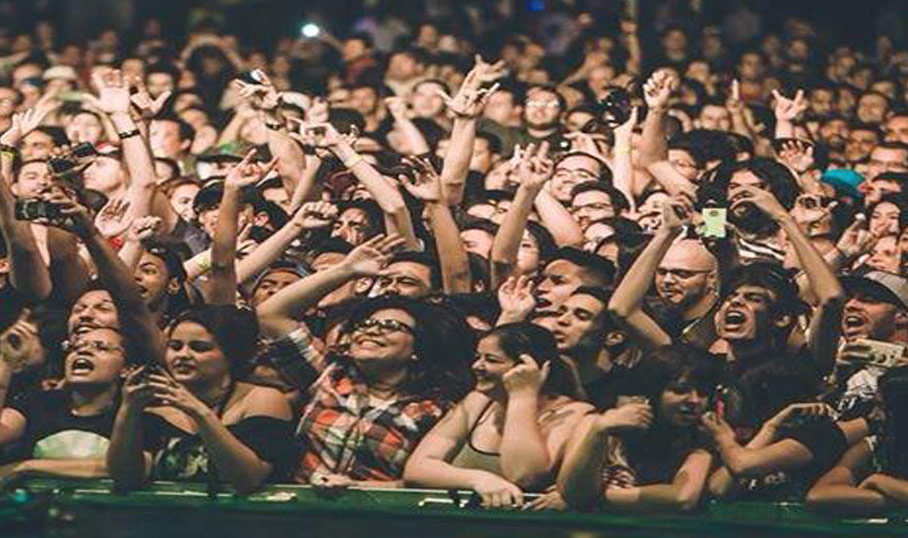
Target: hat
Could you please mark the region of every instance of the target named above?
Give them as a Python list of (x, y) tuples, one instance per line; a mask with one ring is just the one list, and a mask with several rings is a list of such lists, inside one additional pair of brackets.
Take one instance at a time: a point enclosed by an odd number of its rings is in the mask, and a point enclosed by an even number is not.
[(43, 80), (48, 81), (56, 79), (68, 80), (74, 82), (78, 80), (78, 76), (75, 70), (69, 66), (61, 65), (52, 67), (51, 67), (44, 71), (43, 76)]
[(859, 186), (864, 180), (862, 176), (853, 170), (845, 169), (827, 169), (821, 177), (821, 181), (830, 185), (839, 191), (856, 198), (863, 198), (863, 194), (859, 191)]
[(861, 275), (855, 274), (842, 276), (840, 280), (843, 286), (850, 292), (861, 290), (868, 292), (881, 299), (904, 308), (908, 310), (908, 279), (896, 274), (882, 271), (874, 270)]

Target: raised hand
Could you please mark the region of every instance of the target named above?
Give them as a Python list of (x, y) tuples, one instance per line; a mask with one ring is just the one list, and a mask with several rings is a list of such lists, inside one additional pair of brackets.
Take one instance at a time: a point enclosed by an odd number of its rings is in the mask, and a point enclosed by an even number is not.
[(125, 81), (121, 71), (114, 69), (105, 71), (94, 73), (92, 77), (93, 84), (98, 88), (99, 94), (96, 99), (88, 98), (94, 107), (107, 114), (128, 114), (132, 102), (128, 86)]
[(694, 204), (690, 197), (684, 194), (679, 194), (666, 201), (662, 207), (662, 225), (664, 229), (675, 232), (680, 231), (684, 225), (691, 224), (695, 211)]
[(600, 431), (607, 431), (610, 433), (619, 433), (624, 431), (641, 430), (646, 430), (651, 426), (653, 419), (653, 412), (649, 403), (643, 402), (634, 402), (610, 409), (599, 415), (595, 418), (594, 427)]
[(714, 412), (710, 411), (705, 413), (701, 416), (701, 425), (706, 434), (707, 434), (715, 440), (726, 438), (735, 439), (735, 433), (733, 429), (724, 419)]
[(89, 237), (97, 231), (87, 208), (80, 204), (69, 194), (59, 187), (53, 187), (41, 193), (40, 197), (43, 201), (56, 207), (58, 215), (52, 218), (35, 220), (36, 223), (52, 226), (71, 232), (84, 239)]
[(735, 114), (743, 113), (744, 109), (744, 104), (740, 95), (740, 84), (738, 79), (733, 79), (728, 97), (725, 103), (726, 108), (730, 113)]
[(42, 352), (36, 324), (28, 320), (29, 314), (26, 310), (14, 324), (5, 330), (0, 336), (0, 363), (5, 363), (13, 373), (18, 372), (28, 365), (29, 359), (33, 357), (40, 357)]
[(385, 104), (393, 118), (398, 119), (406, 119), (408, 116), (409, 108), (406, 99), (398, 96), (389, 97), (384, 100)]
[(132, 219), (126, 217), (131, 203), (121, 198), (110, 200), (98, 214), (95, 219), (95, 225), (100, 233), (105, 237), (110, 238), (117, 237), (123, 234), (129, 230), (132, 224)]
[[(530, 188), (541, 189), (551, 177), (554, 171), (554, 163), (548, 155), (549, 146), (548, 142), (542, 142), (538, 147), (531, 143), (522, 153), (519, 161), (517, 178), (520, 184)], [(515, 156), (518, 151), (515, 147)]]
[(16, 146), (27, 135), (38, 127), (51, 112), (60, 106), (59, 101), (44, 101), (39, 103), (34, 107), (23, 112), (14, 114), (10, 128), (0, 136), (0, 143), (11, 146)]
[(808, 103), (804, 96), (803, 90), (798, 89), (793, 99), (786, 98), (777, 90), (772, 90), (772, 95), (774, 99), (774, 103), (773, 110), (777, 120), (781, 121), (792, 122), (808, 107)]
[(444, 101), (447, 107), (456, 117), (470, 119), (479, 117), (492, 94), (498, 89), (499, 83), (487, 88), (481, 88), (482, 84), (496, 81), (505, 76), (505, 65), (502, 60), (494, 64), (488, 64), (477, 54), (475, 66), (466, 76), (458, 91), (452, 97), (442, 90), (438, 89), (438, 94)]
[(678, 81), (671, 71), (665, 70), (658, 70), (644, 83), (644, 98), (649, 110), (665, 110), (672, 94), (678, 86)]
[(298, 133), (291, 132), (290, 136), (304, 145), (309, 147), (332, 150), (345, 143), (350, 144), (350, 135), (342, 135), (329, 123), (310, 123), (291, 118), (290, 121), (298, 124)]
[(541, 368), (533, 358), (526, 354), (521, 354), (518, 358), (519, 363), (505, 373), (502, 378), (504, 386), (510, 398), (519, 396), (528, 395), (534, 396), (539, 394), (550, 372), (550, 362), (545, 362)]
[(761, 211), (768, 217), (775, 221), (779, 221), (789, 215), (788, 211), (771, 192), (751, 186), (740, 186), (730, 191), (729, 198), (732, 202), (728, 210), (733, 213), (743, 204), (752, 204)]
[(503, 316), (507, 315), (509, 319), (526, 319), (537, 305), (533, 293), (533, 284), (531, 279), (524, 275), (519, 276), (511, 276), (499, 287), (498, 294), (498, 299)]
[(398, 178), (403, 186), (411, 195), (424, 202), (436, 202), (441, 201), (443, 194), (442, 195), (441, 179), (439, 174), (429, 160), (425, 158), (415, 157), (405, 158), (405, 162), (412, 167), (414, 174), (412, 181), (405, 174), (400, 174)]
[(340, 264), (356, 276), (379, 276), (389, 261), (394, 251), (406, 243), (405, 238), (397, 235), (388, 236), (378, 235), (353, 249)]
[(319, 201), (321, 202), (311, 202), (303, 204), (294, 216), (293, 221), (305, 230), (310, 230), (331, 227), (338, 216), (338, 208), (332, 203)]
[(136, 219), (132, 222), (127, 235), (127, 240), (134, 242), (143, 242), (151, 239), (157, 234), (161, 227), (162, 219), (154, 216), (145, 216)]
[(844, 231), (836, 245), (836, 247), (847, 260), (853, 260), (871, 251), (877, 239), (869, 230), (868, 221), (866, 217), (863, 213), (859, 213), (855, 217), (850, 226)]
[(787, 140), (782, 142), (780, 150), (777, 154), (777, 158), (798, 174), (802, 174), (809, 170), (814, 164), (814, 147), (811, 143), (801, 140)]
[(252, 102), (256, 106), (264, 110), (275, 110), (281, 103), (282, 99), (281, 95), (267, 76), (262, 70), (255, 70), (252, 75), (258, 82), (258, 84), (253, 84), (237, 79), (236, 78), (235, 83), (239, 89), (239, 94), (242, 99)]
[(156, 398), (155, 394), (156, 390), (148, 381), (150, 366), (146, 365), (135, 369), (128, 374), (122, 388), (122, 401), (124, 406), (128, 409), (134, 412), (140, 412), (145, 408), (153, 405)]
[(255, 184), (270, 173), (277, 164), (278, 158), (276, 157), (264, 165), (253, 163), (252, 159), (258, 151), (254, 149), (246, 154), (242, 161), (231, 168), (227, 173), (225, 179), (225, 185), (241, 188)]
[(165, 91), (156, 98), (151, 97), (141, 77), (136, 77), (129, 83), (137, 90), (131, 96), (131, 102), (140, 112), (143, 118), (148, 119), (155, 117), (162, 109), (172, 94), (170, 90)]
[(618, 141), (624, 142), (629, 147), (634, 128), (637, 124), (639, 113), (639, 107), (632, 107), (628, 119), (623, 123), (617, 126), (613, 131), (616, 144), (616, 146)]
[(169, 375), (162, 372), (153, 372), (147, 375), (147, 383), (153, 390), (154, 398), (156, 402), (163, 406), (173, 407), (185, 413), (194, 420), (198, 420), (211, 409), (183, 385), (175, 380)]

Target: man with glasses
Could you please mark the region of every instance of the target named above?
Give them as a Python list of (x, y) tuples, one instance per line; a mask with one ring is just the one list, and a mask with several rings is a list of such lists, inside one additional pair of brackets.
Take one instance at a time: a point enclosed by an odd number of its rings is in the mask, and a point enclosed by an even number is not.
[(573, 189), (569, 211), (580, 226), (585, 230), (593, 223), (600, 222), (622, 216), (629, 208), (627, 200), (621, 192), (608, 184), (597, 182), (595, 183), (582, 183)]
[(583, 184), (611, 181), (611, 172), (606, 164), (589, 154), (581, 152), (571, 152), (563, 155), (556, 161), (552, 178), (549, 187), (550, 192), (556, 199), (564, 204), (570, 204), (574, 189)]
[(524, 121), (524, 127), (519, 136), (519, 143), (525, 145), (529, 143), (540, 143), (544, 141), (555, 142), (560, 132), (560, 116), (565, 108), (564, 98), (553, 88), (542, 86), (536, 86), (529, 89), (526, 94), (523, 117)]
[(116, 411), (120, 381), (126, 361), (124, 337), (115, 328), (91, 328), (73, 337), (71, 341), (65, 344), (64, 377), (66, 389), (25, 393), (0, 408), (0, 447), (11, 448), (19, 461), (0, 467), (0, 480), (28, 474), (83, 478), (107, 477), (106, 456)]

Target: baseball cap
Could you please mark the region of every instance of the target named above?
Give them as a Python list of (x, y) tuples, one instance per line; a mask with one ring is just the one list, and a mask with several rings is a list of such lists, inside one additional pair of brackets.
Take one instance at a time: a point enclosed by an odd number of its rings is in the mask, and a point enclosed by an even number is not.
[(54, 66), (47, 69), (43, 72), (43, 80), (47, 81), (56, 79), (60, 79), (72, 81), (77, 81), (78, 77), (76, 71), (72, 67), (60, 65), (61, 66)]
[(860, 291), (867, 293), (876, 298), (900, 306), (908, 311), (908, 279), (896, 274), (883, 271), (874, 270), (863, 274), (857, 274), (845, 275), (839, 279), (849, 293)]

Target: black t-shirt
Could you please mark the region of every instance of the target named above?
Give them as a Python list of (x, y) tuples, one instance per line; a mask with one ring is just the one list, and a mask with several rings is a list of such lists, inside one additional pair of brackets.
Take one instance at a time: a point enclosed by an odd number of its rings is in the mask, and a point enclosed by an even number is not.
[(623, 395), (635, 394), (636, 385), (634, 381), (633, 369), (619, 364), (614, 364), (610, 370), (595, 380), (582, 386), (587, 395), (587, 401), (594, 405), (599, 412), (615, 407), (618, 396)]
[[(198, 434), (188, 432), (176, 427), (158, 414), (146, 412), (143, 417), (143, 449), (154, 453), (152, 479), (159, 480), (207, 481), (208, 476), (209, 456), (203, 441)], [(275, 482), (287, 479), (299, 460), (299, 449), (294, 438), (294, 426), (291, 422), (264, 416), (246, 417), (238, 423), (226, 426), (227, 430), (261, 459), (274, 467), (268, 481)]]
[(105, 459), (116, 413), (116, 405), (112, 405), (110, 409), (100, 414), (92, 416), (77, 416), (72, 414), (69, 393), (63, 389), (51, 391), (32, 391), (14, 397), (8, 406), (24, 416), (27, 422), (25, 433), (16, 450), (21, 458), (52, 459)]

